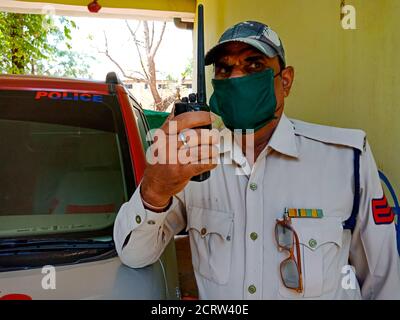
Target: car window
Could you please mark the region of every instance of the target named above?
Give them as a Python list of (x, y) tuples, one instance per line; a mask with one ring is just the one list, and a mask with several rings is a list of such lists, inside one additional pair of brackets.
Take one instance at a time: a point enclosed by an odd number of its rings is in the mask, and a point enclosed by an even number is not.
[[(111, 230), (118, 210), (134, 191), (127, 181), (132, 174), (128, 157), (126, 137), (121, 136), (121, 129), (115, 111), (118, 107), (113, 97), (103, 96), (71, 94), (64, 100), (59, 96), (36, 92), (0, 91), (0, 182), (0, 238), (8, 238), (24, 236), (42, 236), (80, 232), (94, 232), (106, 229)], [(113, 232), (109, 231), (110, 238)]]
[(135, 108), (136, 103), (133, 99), (129, 98), (132, 108), (134, 112), (135, 118), (138, 128), (144, 150), (146, 151), (149, 146), (149, 141), (146, 140), (147, 134), (149, 130), (143, 113), (136, 106)]

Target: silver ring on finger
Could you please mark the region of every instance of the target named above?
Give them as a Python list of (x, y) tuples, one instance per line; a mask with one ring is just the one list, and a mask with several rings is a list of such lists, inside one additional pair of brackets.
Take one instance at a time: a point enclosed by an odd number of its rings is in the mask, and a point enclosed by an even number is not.
[(188, 147), (188, 145), (185, 134), (181, 132), (180, 132), (178, 136), (180, 141), (182, 142), (185, 147)]

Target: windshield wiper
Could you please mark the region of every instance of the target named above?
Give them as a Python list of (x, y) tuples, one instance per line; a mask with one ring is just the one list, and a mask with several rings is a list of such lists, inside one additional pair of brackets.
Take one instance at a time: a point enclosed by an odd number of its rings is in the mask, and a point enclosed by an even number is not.
[(37, 251), (48, 250), (71, 249), (114, 249), (114, 241), (101, 241), (90, 239), (68, 239), (64, 238), (32, 239), (24, 238), (22, 239), (0, 239), (0, 253), (22, 251), (29, 251), (33, 250)]

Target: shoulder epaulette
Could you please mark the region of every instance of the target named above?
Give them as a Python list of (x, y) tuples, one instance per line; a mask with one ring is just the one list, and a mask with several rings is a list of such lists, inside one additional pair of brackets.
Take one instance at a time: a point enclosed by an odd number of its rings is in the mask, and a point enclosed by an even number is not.
[(328, 126), (321, 125), (304, 122), (303, 121), (290, 119), (294, 126), (294, 130), (296, 135), (304, 136), (304, 137), (325, 143), (346, 146), (358, 149), (362, 152), (364, 152), (366, 147), (366, 134), (364, 131), (357, 129), (351, 129)]

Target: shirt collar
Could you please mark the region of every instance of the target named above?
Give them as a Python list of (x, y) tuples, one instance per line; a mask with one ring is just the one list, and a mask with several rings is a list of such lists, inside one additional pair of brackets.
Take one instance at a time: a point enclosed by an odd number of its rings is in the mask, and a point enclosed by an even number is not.
[(271, 138), (267, 147), (271, 148), (278, 152), (291, 157), (298, 158), (299, 154), (298, 147), (296, 142), (295, 129), (293, 123), (288, 119), (284, 113), (283, 113), (279, 122)]
[[(294, 124), (288, 119), (284, 113), (283, 113), (279, 122), (268, 144), (265, 149), (261, 152), (260, 156), (261, 156), (267, 153), (270, 148), (280, 153), (291, 157), (298, 158), (299, 154), (298, 147), (296, 143)], [(230, 158), (239, 165), (246, 163), (246, 159), (242, 152), (240, 146), (234, 141), (232, 132), (227, 129), (221, 130), (221, 138), (219, 147), (220, 151), (220, 154), (230, 153)]]

